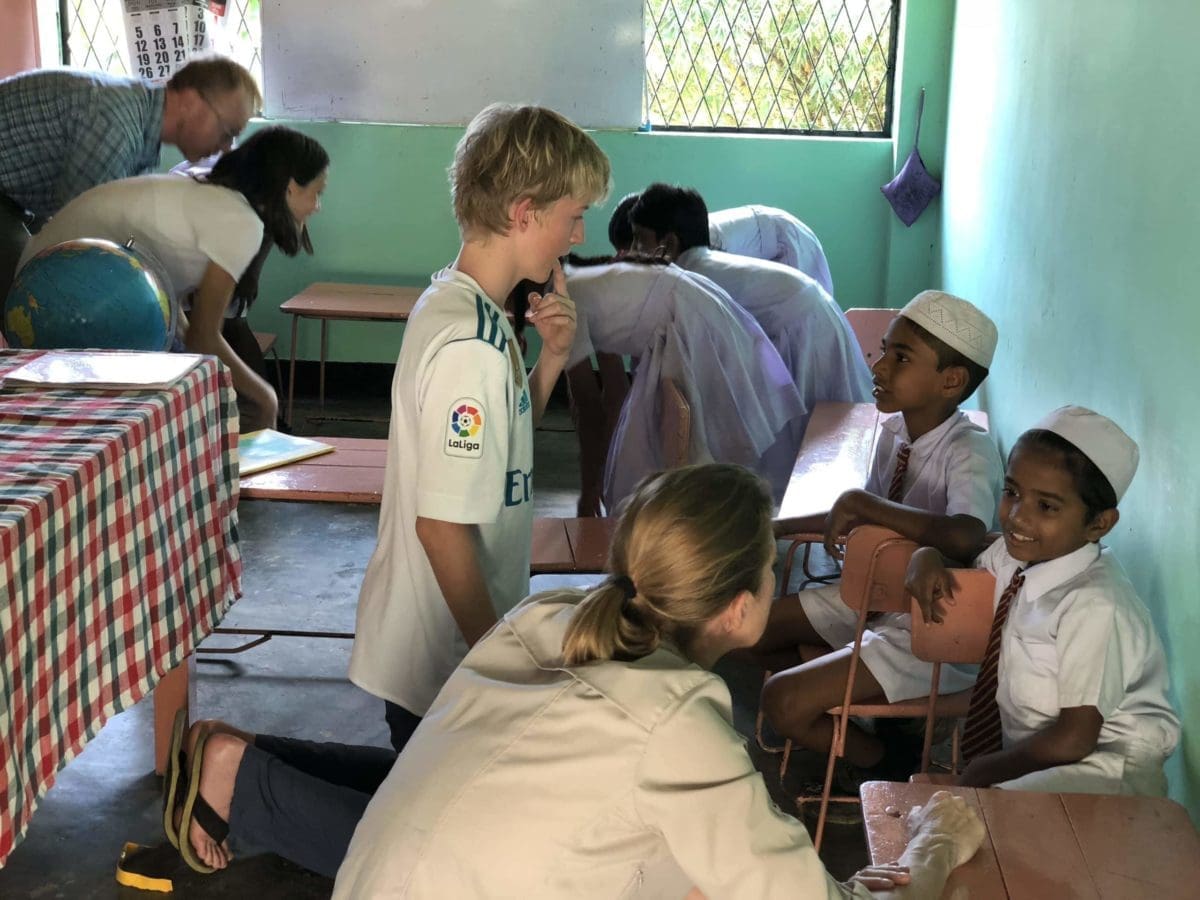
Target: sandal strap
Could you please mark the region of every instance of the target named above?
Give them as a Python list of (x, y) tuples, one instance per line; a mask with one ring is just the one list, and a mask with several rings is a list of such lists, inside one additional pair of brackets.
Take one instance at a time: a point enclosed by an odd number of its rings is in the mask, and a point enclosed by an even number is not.
[(197, 793), (192, 807), (192, 817), (216, 843), (220, 844), (224, 843), (229, 833), (229, 825), (207, 802), (201, 794)]

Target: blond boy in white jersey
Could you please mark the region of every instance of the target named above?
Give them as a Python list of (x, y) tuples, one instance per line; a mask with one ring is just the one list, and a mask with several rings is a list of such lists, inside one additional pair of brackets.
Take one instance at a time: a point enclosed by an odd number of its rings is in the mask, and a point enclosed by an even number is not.
[[(450, 175), (455, 214), (464, 242), (456, 260), (435, 276), (409, 321), (393, 384), (393, 410), (378, 543), (363, 579), (349, 677), (359, 686), (385, 700), (395, 748), (399, 750), (456, 664), (501, 615), (527, 594), (532, 525), (532, 431), (561, 372), (575, 333), (575, 313), (557, 259), (584, 239), (583, 212), (608, 191), (609, 161), (587, 135), (558, 114), (542, 108), (495, 105), (478, 114), (458, 146)], [(535, 326), (543, 345), (529, 378), (504, 308), (511, 292), (523, 278), (541, 284), (553, 281), (553, 291), (532, 295), (527, 320)]]

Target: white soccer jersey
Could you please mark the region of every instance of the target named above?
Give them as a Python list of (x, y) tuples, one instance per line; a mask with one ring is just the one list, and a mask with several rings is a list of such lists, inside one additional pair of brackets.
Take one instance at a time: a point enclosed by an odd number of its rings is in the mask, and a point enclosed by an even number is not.
[(421, 716), (468, 648), (450, 613), (415, 529), (416, 517), (478, 525), (480, 563), (499, 617), (528, 594), (532, 531), (533, 434), (530, 397), (523, 359), (505, 314), (469, 276), (449, 268), (435, 274), (408, 322), (392, 386), (392, 412), (378, 542), (367, 568), (360, 595), (349, 677), (356, 685)]

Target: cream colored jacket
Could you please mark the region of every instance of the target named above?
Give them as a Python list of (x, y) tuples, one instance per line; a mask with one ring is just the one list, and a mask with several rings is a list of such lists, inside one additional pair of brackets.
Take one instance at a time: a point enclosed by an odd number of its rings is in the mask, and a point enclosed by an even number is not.
[(560, 665), (562, 637), (582, 592), (562, 591), (534, 596), (508, 614), (454, 672), (359, 823), (336, 883), (334, 898), (398, 897), (433, 898), (682, 898), (694, 884), (709, 898), (813, 898), (871, 896), (835, 882), (825, 871), (802, 824), (775, 808), (732, 723), (730, 698), (723, 681), (664, 648), (634, 663), (607, 662), (567, 668)]

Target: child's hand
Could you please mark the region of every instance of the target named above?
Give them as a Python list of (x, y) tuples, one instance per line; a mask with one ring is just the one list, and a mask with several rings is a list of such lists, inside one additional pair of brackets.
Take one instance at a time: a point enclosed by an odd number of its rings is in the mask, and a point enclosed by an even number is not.
[(543, 343), (543, 352), (549, 352), (554, 355), (566, 357), (573, 345), (576, 328), (576, 311), (574, 303), (568, 295), (565, 277), (560, 263), (556, 260), (553, 270), (551, 291), (545, 294), (529, 293), (529, 308), (526, 313), (526, 319), (534, 325)]
[(939, 551), (925, 546), (912, 555), (907, 570), (905, 588), (917, 601), (921, 609), (924, 621), (940, 624), (944, 619), (946, 606), (956, 605), (953, 593), (958, 587), (953, 575), (947, 570)]
[(861, 501), (866, 492), (855, 488), (844, 492), (840, 495), (829, 512), (826, 519), (824, 547), (826, 551), (833, 559), (841, 560), (845, 557), (839, 542), (857, 525), (862, 523)]
[(910, 867), (892, 863), (879, 865), (869, 866), (860, 870), (847, 881), (849, 885), (860, 884), (869, 891), (886, 891), (907, 885), (911, 882)]

